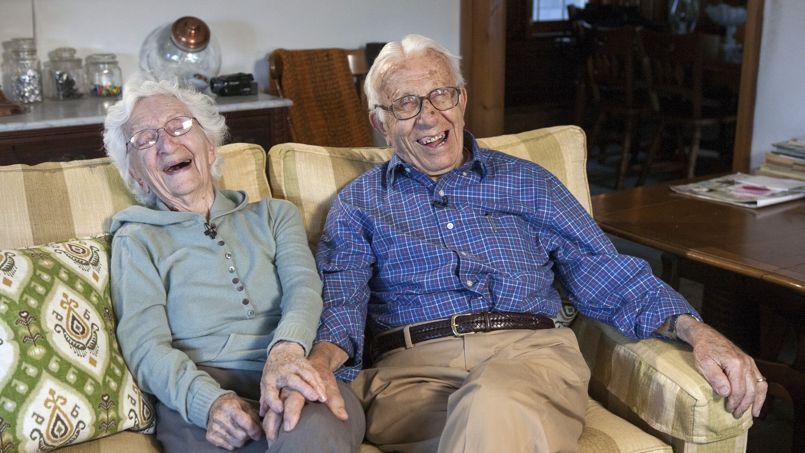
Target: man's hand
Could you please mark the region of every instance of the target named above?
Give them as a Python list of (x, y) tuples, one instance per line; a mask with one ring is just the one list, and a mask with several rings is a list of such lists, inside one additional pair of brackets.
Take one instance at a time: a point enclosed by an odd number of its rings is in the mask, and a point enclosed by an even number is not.
[(255, 410), (247, 403), (234, 393), (228, 393), (221, 396), (214, 401), (210, 409), (207, 425), (206, 440), (218, 447), (230, 450), (242, 447), (249, 439), (256, 440), (262, 437), (260, 421)]
[(325, 386), (318, 374), (305, 357), (304, 350), (301, 345), (291, 342), (278, 342), (272, 348), (265, 363), (260, 383), (261, 393), (259, 412), (260, 416), (265, 416), (270, 411), (278, 413), (283, 413), (283, 404), (280, 395), (280, 391), (285, 388), (296, 390), (309, 400), (314, 401), (326, 401), (326, 395)]
[[(347, 354), (337, 346), (330, 343), (322, 342), (315, 345), (309, 357), (310, 364), (322, 380), (325, 390), (326, 398), (324, 402), (330, 410), (339, 420), (346, 421), (348, 417), (344, 401), (333, 373), (333, 369), (337, 369), (347, 360)], [(281, 424), (285, 432), (293, 430), (298, 422), (305, 403), (305, 396), (299, 392), (285, 388), (281, 394), (283, 402), (283, 411), (270, 410), (263, 419), (263, 427), (269, 444), (276, 440)]]
[(727, 398), (726, 407), (736, 418), (740, 417), (751, 404), (753, 417), (758, 417), (767, 394), (768, 386), (766, 380), (758, 381), (762, 376), (753, 359), (713, 328), (688, 315), (682, 315), (677, 322), (677, 336), (692, 346), (697, 369), (711, 385), (717, 393)]

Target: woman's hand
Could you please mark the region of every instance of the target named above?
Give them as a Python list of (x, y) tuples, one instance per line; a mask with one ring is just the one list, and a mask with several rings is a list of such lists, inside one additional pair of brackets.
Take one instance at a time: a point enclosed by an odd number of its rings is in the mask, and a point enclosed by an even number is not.
[(210, 409), (207, 425), (206, 440), (218, 447), (230, 450), (242, 447), (249, 439), (256, 440), (262, 437), (261, 423), (254, 408), (234, 393), (228, 393), (221, 396), (214, 401)]
[[(319, 342), (313, 348), (309, 357), (310, 364), (317, 373), (323, 382), (327, 398), (324, 402), (330, 410), (339, 420), (346, 421), (348, 417), (343, 398), (332, 370), (338, 368), (347, 360), (348, 355), (337, 346), (327, 342)], [(306, 402), (305, 397), (298, 392), (286, 388), (280, 393), (284, 403), (283, 412), (268, 411), (263, 419), (263, 426), (269, 446), (277, 439), (280, 427), (286, 432), (294, 429), (299, 421), (302, 410)]]
[(295, 390), (302, 394), (307, 400), (325, 402), (327, 398), (325, 386), (321, 378), (305, 357), (304, 350), (301, 345), (291, 342), (278, 342), (271, 349), (264, 367), (261, 382), (261, 393), (259, 413), (263, 417), (270, 410), (276, 413), (283, 413), (283, 404), (280, 394), (281, 389)]

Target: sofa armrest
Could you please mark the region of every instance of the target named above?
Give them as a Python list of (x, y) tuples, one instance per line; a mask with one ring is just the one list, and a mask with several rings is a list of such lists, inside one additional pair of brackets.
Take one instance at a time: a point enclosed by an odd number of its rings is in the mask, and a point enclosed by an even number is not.
[(647, 427), (662, 437), (699, 444), (711, 443), (738, 437), (745, 433), (752, 424), (751, 411), (747, 411), (737, 420), (725, 408), (725, 400), (714, 392), (709, 384), (695, 368), (692, 350), (686, 344), (655, 339), (637, 341), (626, 338), (614, 329), (601, 323), (579, 316), (571, 327), (576, 333), (582, 353), (591, 371), (590, 395), (619, 416)]

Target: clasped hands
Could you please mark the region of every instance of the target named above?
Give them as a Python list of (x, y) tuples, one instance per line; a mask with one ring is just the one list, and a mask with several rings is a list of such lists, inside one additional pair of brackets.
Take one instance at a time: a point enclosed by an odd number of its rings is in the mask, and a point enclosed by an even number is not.
[[(269, 445), (277, 438), (280, 424), (286, 432), (292, 430), (297, 424), (306, 400), (325, 403), (339, 419), (346, 420), (347, 416), (341, 396), (332, 373), (327, 367), (316, 366), (305, 357), (305, 351), (301, 345), (291, 342), (278, 342), (271, 349), (263, 369), (260, 386), (261, 392), (259, 411), (235, 393), (224, 394), (213, 402), (208, 417), (206, 439), (214, 445), (229, 450), (239, 448), (250, 440), (256, 440), (266, 435)], [(259, 417), (263, 417), (262, 426)]]

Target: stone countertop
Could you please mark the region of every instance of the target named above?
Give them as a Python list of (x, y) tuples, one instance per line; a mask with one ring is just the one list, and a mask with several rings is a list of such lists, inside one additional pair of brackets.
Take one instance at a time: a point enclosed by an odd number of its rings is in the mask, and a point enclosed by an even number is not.
[[(5, 132), (32, 130), (59, 127), (66, 127), (93, 124), (102, 124), (108, 108), (120, 99), (88, 96), (81, 99), (60, 101), (46, 100), (42, 103), (32, 105), (27, 113), (0, 117), (0, 133)], [(215, 98), (221, 112), (239, 111), (272, 108), (290, 107), (293, 101), (259, 92), (258, 95), (219, 97)]]

